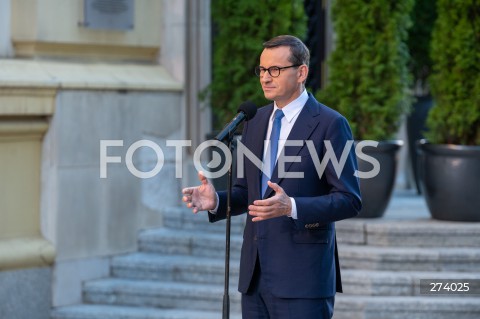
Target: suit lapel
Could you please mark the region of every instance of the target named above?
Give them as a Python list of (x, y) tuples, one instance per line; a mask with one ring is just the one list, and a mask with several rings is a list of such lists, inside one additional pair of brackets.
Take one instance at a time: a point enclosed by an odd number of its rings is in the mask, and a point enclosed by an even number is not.
[[(285, 147), (285, 156), (297, 156), (303, 147), (306, 147), (305, 140), (308, 140), (318, 125), (320, 120), (319, 113), (319, 106), (318, 104), (311, 94), (309, 94), (309, 98), (299, 115), (287, 139), (290, 141), (302, 141), (302, 146), (289, 146)], [(279, 184), (283, 179), (278, 177), (278, 162), (272, 174), (272, 182)], [(285, 172), (288, 172), (293, 162), (287, 162), (285, 165)], [(268, 198), (273, 190), (269, 188), (267, 188), (264, 198)]]

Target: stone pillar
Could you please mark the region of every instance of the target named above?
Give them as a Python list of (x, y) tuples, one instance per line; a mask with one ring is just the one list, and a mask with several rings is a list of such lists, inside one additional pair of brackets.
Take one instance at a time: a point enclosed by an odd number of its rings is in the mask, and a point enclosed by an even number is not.
[(186, 30), (185, 49), (186, 59), (185, 82), (186, 112), (184, 120), (186, 127), (185, 135), (192, 141), (192, 146), (187, 153), (189, 160), (184, 163), (186, 177), (182, 181), (183, 186), (197, 185), (198, 181), (197, 172), (193, 164), (192, 157), (196, 147), (206, 140), (207, 134), (211, 133), (212, 127), (212, 115), (208, 96), (201, 98), (200, 96), (206, 89), (211, 82), (212, 58), (211, 20), (210, 11), (210, 0), (201, 1), (191, 0), (186, 0)]
[(205, 90), (211, 81), (211, 47), (210, 8), (210, 1), (203, 1), (189, 0), (187, 3), (187, 29), (186, 46), (187, 62), (186, 66), (187, 70), (186, 86), (188, 113), (187, 121), (188, 125), (187, 135), (192, 139), (192, 146), (197, 146), (206, 139), (206, 134), (210, 133), (211, 127), (211, 114), (207, 100), (200, 99), (199, 93)]
[[(43, 137), (48, 127), (48, 120), (54, 109), (55, 90), (51, 88), (31, 88), (9, 87), (4, 79), (0, 79), (0, 270), (0, 313), (7, 318), (24, 317), (48, 318), (51, 297), (50, 293), (51, 287), (51, 269), (55, 256), (55, 247), (42, 236), (40, 224), (40, 180), (41, 154)], [(32, 302), (23, 304), (19, 300), (32, 300)]]

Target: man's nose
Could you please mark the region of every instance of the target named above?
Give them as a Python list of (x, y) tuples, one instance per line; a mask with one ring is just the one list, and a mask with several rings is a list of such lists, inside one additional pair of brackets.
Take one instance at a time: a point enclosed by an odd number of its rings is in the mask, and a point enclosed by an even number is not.
[(267, 82), (271, 81), (272, 78), (269, 72), (267, 71), (266, 71), (260, 76), (260, 80), (263, 82)]

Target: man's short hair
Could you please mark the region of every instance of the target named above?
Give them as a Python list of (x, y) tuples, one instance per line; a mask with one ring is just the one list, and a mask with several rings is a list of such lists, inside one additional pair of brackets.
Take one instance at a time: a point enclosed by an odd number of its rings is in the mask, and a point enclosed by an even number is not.
[(304, 64), (309, 66), (310, 54), (308, 49), (304, 43), (301, 40), (294, 36), (288, 35), (281, 35), (275, 37), (264, 43), (263, 42), (263, 47), (266, 49), (274, 48), (282, 46), (286, 46), (290, 48), (291, 53), (288, 59), (293, 65), (299, 65)]

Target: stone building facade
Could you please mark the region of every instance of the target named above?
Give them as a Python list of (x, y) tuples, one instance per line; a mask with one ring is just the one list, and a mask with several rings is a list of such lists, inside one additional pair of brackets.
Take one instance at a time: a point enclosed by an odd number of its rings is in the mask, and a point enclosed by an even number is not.
[[(109, 256), (136, 250), (136, 234), (141, 229), (156, 227), (163, 225), (162, 209), (180, 203), (180, 188), (195, 176), (192, 165), (180, 163), (174, 148), (166, 147), (166, 140), (192, 139), (192, 147), (199, 144), (210, 129), (210, 111), (198, 98), (198, 93), (210, 82), (210, 1), (181, 0), (101, 1), (73, 0), (1, 0), (0, 5), (0, 311), (5, 318), (49, 318), (50, 308), (81, 302), (81, 281), (104, 276), (109, 272)], [(160, 172), (151, 178), (137, 178), (126, 165), (127, 151), (132, 144), (146, 139), (160, 146), (164, 152), (164, 165)], [(91, 28), (86, 24), (88, 4), (101, 11), (120, 3), (124, 8), (110, 8), (110, 14), (124, 10), (133, 10), (133, 25), (128, 29)], [(151, 171), (158, 161), (157, 154), (148, 147), (140, 147), (132, 155), (133, 165), (140, 171)], [(119, 156), (122, 163), (106, 163), (106, 178), (101, 178), (101, 140), (122, 140), (122, 146), (106, 148), (106, 156)], [(175, 167), (182, 168), (184, 179), (175, 178)], [(191, 157), (191, 148), (181, 148), (185, 159)]]

